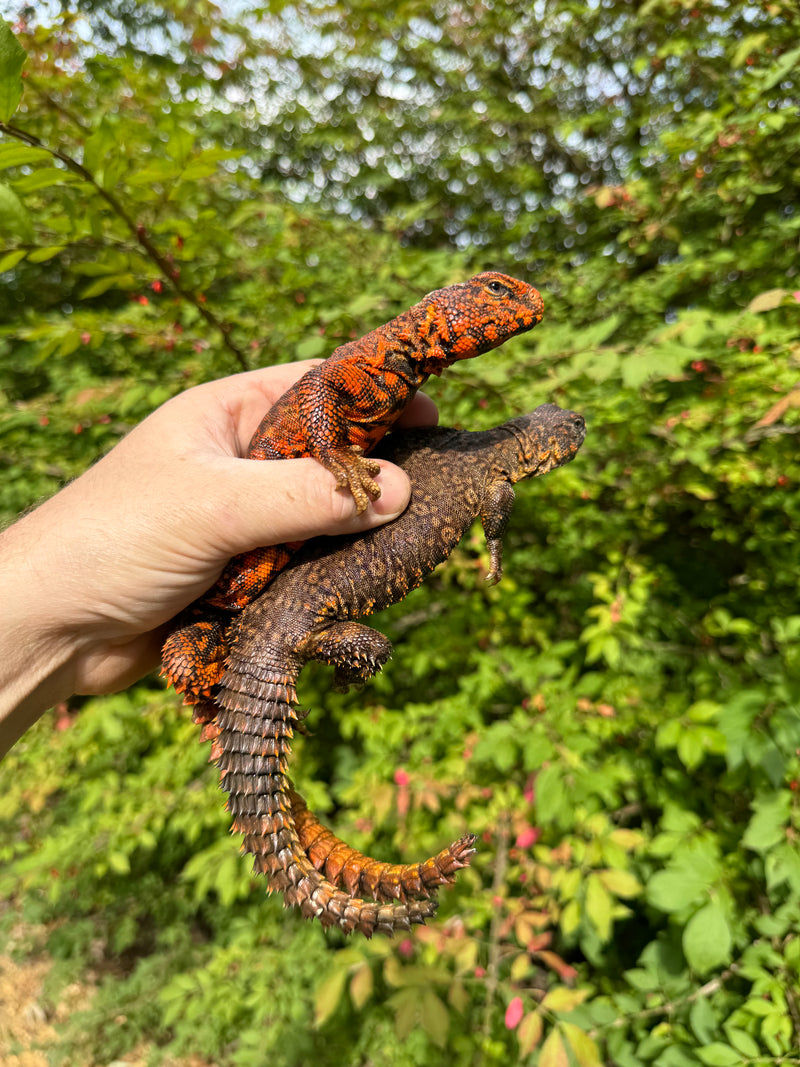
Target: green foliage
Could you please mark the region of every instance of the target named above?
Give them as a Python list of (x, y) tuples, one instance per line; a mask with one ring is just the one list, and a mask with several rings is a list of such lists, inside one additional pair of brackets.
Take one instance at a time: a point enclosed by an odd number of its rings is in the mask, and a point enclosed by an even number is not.
[(0, 505), (7, 520), (86, 467), (154, 406), (187, 385), (259, 363), (318, 356), (385, 320), (429, 290), (490, 262), (536, 277), (546, 294), (547, 318), (538, 330), (432, 384), (444, 421), (484, 427), (549, 399), (585, 413), (590, 436), (573, 465), (519, 491), (499, 587), (482, 584), (488, 557), (476, 530), (432, 580), (378, 620), (396, 647), (392, 664), (360, 694), (336, 695), (321, 667), (300, 680), (314, 735), (296, 742), (296, 779), (315, 808), (356, 847), (409, 862), (469, 829), (481, 835), (477, 860), (443, 896), (439, 921), (394, 944), (328, 936), (267, 899), (229, 835), (221, 794), (185, 712), (154, 678), (119, 696), (72, 702), (45, 716), (14, 749), (0, 771), (0, 891), (6, 925), (39, 923), (56, 964), (50, 996), (68, 979), (93, 974), (99, 992), (60, 1035), (66, 1062), (107, 1063), (147, 1041), (155, 1058), (195, 1054), (220, 1065), (391, 1064), (687, 1065), (800, 1060), (800, 672), (798, 608), (800, 285), (797, 280), (797, 17), (791, 4), (648, 3), (642, 4), (474, 4), (272, 5), (234, 23), (212, 5), (77, 3), (58, 21), (15, 26), (27, 54), (22, 102), (14, 37), (0, 34), (0, 464)]

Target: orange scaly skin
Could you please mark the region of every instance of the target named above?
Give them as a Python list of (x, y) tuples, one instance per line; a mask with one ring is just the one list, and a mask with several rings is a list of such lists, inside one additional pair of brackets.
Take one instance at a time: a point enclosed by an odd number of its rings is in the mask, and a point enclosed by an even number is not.
[(456, 871), (468, 866), (475, 849), (476, 834), (466, 834), (433, 857), (419, 863), (407, 864), (391, 864), (373, 859), (354, 849), (336, 836), (309, 810), (304, 798), (289, 785), (290, 809), (302, 850), (317, 870), (321, 871), (331, 884), (343, 888), (353, 897), (359, 895), (383, 902), (428, 899), (433, 891), (444, 885), (454, 884)]
[[(543, 317), (543, 300), (536, 288), (502, 273), (484, 272), (467, 281), (431, 293), (403, 314), (359, 339), (342, 346), (289, 389), (264, 418), (250, 444), (247, 457), (271, 460), (312, 456), (333, 473), (339, 486), (352, 492), (359, 513), (381, 492), (374, 478), (380, 466), (363, 455), (373, 449), (430, 375), (438, 375), (454, 362), (474, 357), (497, 347), (511, 337), (532, 329)], [(215, 586), (183, 616), (163, 648), (164, 673), (189, 704), (208, 697), (221, 678), (226, 651), (223, 637), (229, 618), (223, 613), (240, 609), (252, 601), (287, 563), (300, 542), (252, 550), (231, 560)]]

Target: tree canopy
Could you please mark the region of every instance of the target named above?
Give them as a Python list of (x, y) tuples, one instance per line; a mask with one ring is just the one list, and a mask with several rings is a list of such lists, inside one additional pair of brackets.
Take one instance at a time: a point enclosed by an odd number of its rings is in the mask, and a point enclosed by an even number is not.
[(34, 7), (0, 4), (0, 509), (6, 522), (75, 476), (161, 401), (195, 383), (261, 364), (322, 355), (385, 321), (430, 290), (491, 266), (531, 279), (546, 297), (546, 321), (533, 333), (455, 370), (431, 387), (445, 422), (484, 428), (548, 399), (585, 413), (590, 435), (573, 465), (519, 491), (500, 586), (485, 588), (486, 553), (477, 531), (424, 587), (376, 621), (395, 644), (394, 662), (361, 693), (334, 694), (321, 667), (300, 685), (314, 735), (297, 741), (293, 773), (314, 808), (359, 849), (409, 862), (469, 829), (482, 835), (477, 861), (443, 897), (438, 922), (398, 942), (344, 940), (282, 911), (236, 851), (214, 771), (178, 698), (153, 677), (120, 695), (71, 701), (47, 714), (0, 766), (0, 923), (21, 953), (45, 953), (55, 966), (45, 995), (54, 1010), (68, 981), (92, 990), (50, 1050), (72, 1062), (104, 1064), (145, 1046), (155, 1061), (225, 1065), (522, 1063), (676, 1067), (800, 1061), (800, 614), (797, 607), (800, 368), (798, 13), (793, 1), (551, 0), (234, 4), (66, 0)]

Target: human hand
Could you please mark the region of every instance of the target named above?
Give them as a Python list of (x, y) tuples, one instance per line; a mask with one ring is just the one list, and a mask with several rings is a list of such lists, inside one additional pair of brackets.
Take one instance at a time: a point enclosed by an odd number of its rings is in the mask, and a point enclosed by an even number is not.
[[(0, 632), (0, 714), (26, 707), (28, 716), (17, 737), (46, 706), (73, 693), (99, 693), (123, 689), (157, 664), (168, 621), (213, 584), (229, 557), (261, 545), (366, 529), (390, 520), (405, 509), (410, 489), (404, 472), (381, 461), (381, 496), (359, 517), (351, 494), (337, 490), (333, 476), (314, 460), (250, 461), (241, 459), (264, 413), (292, 383), (319, 360), (243, 373), (190, 389), (160, 407), (87, 472), (0, 536), (0, 580), (11, 609)], [(435, 406), (426, 396), (417, 393), (398, 425), (428, 425), (436, 422)]]

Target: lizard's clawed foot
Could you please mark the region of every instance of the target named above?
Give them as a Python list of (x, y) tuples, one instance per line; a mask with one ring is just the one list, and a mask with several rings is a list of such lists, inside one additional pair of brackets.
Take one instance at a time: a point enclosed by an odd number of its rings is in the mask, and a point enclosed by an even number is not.
[(380, 471), (380, 465), (377, 461), (364, 457), (362, 447), (353, 444), (347, 448), (329, 452), (316, 458), (336, 477), (337, 486), (350, 491), (355, 501), (358, 514), (364, 513), (371, 499), (379, 499), (381, 493), (380, 487), (373, 479)]
[(192, 704), (210, 697), (213, 688), (222, 678), (227, 651), (224, 623), (218, 619), (207, 619), (188, 623), (172, 632), (163, 646), (162, 655), (163, 666), (162, 673), (178, 692), (185, 695), (185, 703)]
[(388, 638), (380, 632), (357, 622), (346, 620), (334, 622), (325, 628), (309, 635), (300, 647), (308, 656), (335, 667), (334, 688), (338, 691), (346, 691), (352, 685), (361, 685), (380, 671), (391, 656), (392, 646)]

